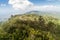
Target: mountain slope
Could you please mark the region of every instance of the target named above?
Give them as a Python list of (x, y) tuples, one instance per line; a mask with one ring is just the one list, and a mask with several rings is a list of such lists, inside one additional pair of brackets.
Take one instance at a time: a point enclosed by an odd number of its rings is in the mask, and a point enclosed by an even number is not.
[(59, 17), (60, 13), (58, 12), (48, 12), (36, 11), (32, 11), (28, 12), (25, 13), (29, 14), (33, 14), (42, 15), (52, 16), (56, 18), (60, 19), (60, 15)]
[[(13, 40), (11, 39), (16, 40), (59, 40), (60, 36), (58, 36), (60, 33), (59, 34), (60, 30), (59, 31), (60, 27), (59, 29), (57, 29), (59, 25), (60, 26), (58, 22), (60, 21), (60, 20), (59, 20), (55, 18), (46, 16), (42, 16), (34, 14), (24, 14), (22, 15), (18, 15), (12, 16), (12, 17), (7, 20), (9, 21), (4, 22), (2, 26), (2, 29), (0, 29), (0, 40), (5, 40), (6, 37), (7, 39), (8, 40)], [(2, 36), (4, 39), (1, 39)], [(3, 34), (4, 34), (4, 35), (3, 36)], [(57, 34), (58, 34), (58, 35), (57, 36)]]

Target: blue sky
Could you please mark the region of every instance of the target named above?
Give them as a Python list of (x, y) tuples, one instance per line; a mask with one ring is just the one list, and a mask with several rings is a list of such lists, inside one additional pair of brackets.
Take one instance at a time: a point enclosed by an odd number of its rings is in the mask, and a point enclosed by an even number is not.
[[(54, 9), (56, 8), (58, 12), (58, 10), (60, 6), (60, 0), (26, 0), (29, 1), (26, 3), (29, 4), (28, 2), (32, 2), (30, 3), (31, 6), (33, 4), (33, 5), (41, 8), (41, 10), (47, 10), (46, 8), (48, 7), (48, 8), (51, 8), (51, 11), (53, 7)], [(3, 14), (3, 13), (14, 12), (14, 13), (19, 11), (20, 12), (20, 11), (22, 11), (22, 8), (26, 9), (27, 8), (28, 9), (29, 7), (27, 7), (27, 5), (24, 4), (23, 6), (25, 6), (25, 7), (23, 7), (21, 6), (21, 3), (19, 7), (15, 7), (15, 4), (11, 4), (12, 2), (11, 0), (0, 0), (0, 14), (2, 13)], [(39, 8), (33, 7), (35, 9), (36, 8), (38, 10)], [(19, 10), (15, 10), (15, 9), (20, 9), (20, 11)], [(45, 9), (43, 9), (44, 7)], [(14, 8), (13, 8), (14, 5)], [(31, 3), (33, 3), (31, 4)], [(14, 11), (16, 11), (14, 12)], [(10, 2), (10, 3), (9, 2)], [(17, 4), (17, 3), (16, 3)], [(18, 5), (17, 6), (18, 6)], [(21, 6), (21, 7), (20, 6)], [(41, 7), (40, 7), (41, 6)], [(19, 7), (20, 7), (20, 8)], [(42, 7), (42, 8), (41, 7)], [(45, 7), (46, 7), (46, 8)], [(30, 9), (31, 10), (31, 9)], [(49, 9), (50, 10), (50, 9)], [(5, 11), (6, 10), (6, 11)]]
[(0, 0), (0, 19), (3, 18), (5, 18), (11, 16), (13, 14), (21, 14), (28, 11), (32, 11), (35, 10), (40, 11), (53, 12), (60, 12), (60, 0), (24, 0), (26, 1), (22, 0)]
[[(15, 11), (11, 5), (10, 3), (9, 5), (9, 0), (0, 0), (0, 14), (3, 13), (1, 14), (5, 13), (14, 12)], [(31, 2), (35, 4), (33, 5), (40, 5), (40, 0), (29, 0)], [(5, 12), (5, 10), (6, 10), (6, 11)], [(12, 11), (11, 12), (11, 10), (12, 10)], [(17, 10), (17, 12), (18, 12), (18, 11)]]
[[(58, 0), (49, 0), (51, 1), (47, 0), (28, 0), (30, 1), (37, 5), (39, 5), (44, 4), (42, 5), (53, 4), (53, 5), (58, 4), (56, 5), (60, 4), (60, 1)], [(0, 0), (0, 4), (8, 4), (8, 1), (10, 0)]]
[[(12, 0), (0, 0), (0, 15), (6, 13), (8, 14), (8, 13), (19, 13), (25, 11), (27, 9), (27, 10), (33, 10), (34, 9), (34, 10), (40, 10), (41, 11), (42, 10), (42, 11), (46, 11), (46, 10), (53, 11), (53, 9), (55, 9), (54, 11), (59, 11), (60, 10), (60, 0), (27, 0), (26, 2), (27, 2), (27, 5), (24, 4), (19, 4), (14, 0), (13, 2)], [(23, 3), (23, 1), (18, 0), (18, 1)], [(29, 6), (28, 6), (33, 4), (33, 7), (32, 6)], [(15, 2), (16, 4), (12, 3)], [(19, 10), (16, 10), (16, 9), (19, 9)], [(32, 9), (32, 8), (34, 8)], [(52, 8), (54, 8), (52, 9)], [(29, 7), (28, 7), (29, 6)], [(31, 7), (31, 8), (30, 7)], [(30, 8), (30, 9), (29, 8)], [(57, 10), (56, 10), (57, 9)]]
[[(59, 7), (60, 3), (60, 0), (28, 0), (31, 2), (35, 5), (58, 5)], [(9, 4), (8, 5), (9, 0), (0, 0), (0, 9), (2, 4), (3, 6), (1, 7), (7, 7), (7, 8), (12, 6)], [(4, 6), (5, 5), (7, 6)]]
[[(40, 4), (40, 0), (28, 0), (30, 1), (37, 5), (39, 5)], [(7, 4), (8, 6), (8, 1), (10, 0), (0, 0), (0, 4)]]
[(0, 0), (0, 4), (7, 4), (8, 2), (8, 0)]
[[(31, 2), (35, 5), (60, 5), (60, 0), (28, 0)], [(0, 8), (1, 6), (1, 5), (5, 5), (7, 6), (3, 6), (1, 7), (7, 7), (7, 8), (12, 6), (9, 4), (8, 5), (9, 0), (0, 0)]]

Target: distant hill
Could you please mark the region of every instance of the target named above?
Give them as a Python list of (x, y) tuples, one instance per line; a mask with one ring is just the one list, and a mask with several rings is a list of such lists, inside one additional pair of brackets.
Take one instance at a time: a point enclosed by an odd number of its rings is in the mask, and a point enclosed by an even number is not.
[(7, 18), (11, 18), (9, 17), (14, 14), (15, 15), (20, 15), (27, 14), (31, 14), (42, 15), (50, 16), (60, 19), (60, 13), (58, 12), (45, 12), (34, 10), (36, 11), (30, 11), (25, 13), (21, 13), (15, 14), (14, 13), (6, 14), (2, 15), (4, 14), (0, 14), (0, 21), (3, 21), (9, 19)]
[[(50, 16), (42, 16), (42, 15), (37, 15), (37, 14), (22, 14), (22, 15), (11, 15), (11, 18), (9, 18), (7, 21), (2, 23), (2, 25), (0, 25), (2, 27), (0, 28), (0, 40), (60, 40), (60, 20), (57, 19), (53, 17), (50, 17)], [(34, 11), (36, 13), (37, 11)], [(3, 37), (1, 38), (1, 37)], [(3, 38), (3, 39), (2, 39)], [(7, 39), (6, 39), (7, 38)]]
[(59, 17), (60, 13), (58, 12), (48, 12), (36, 11), (28, 11), (30, 12), (26, 12), (26, 14), (32, 14), (43, 15), (52, 16), (56, 18), (60, 19), (60, 15)]

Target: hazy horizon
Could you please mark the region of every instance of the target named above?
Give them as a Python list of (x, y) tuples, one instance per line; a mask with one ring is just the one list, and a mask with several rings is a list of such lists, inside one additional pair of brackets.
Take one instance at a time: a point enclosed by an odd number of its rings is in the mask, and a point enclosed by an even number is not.
[[(0, 0), (0, 20), (4, 19), (5, 18), (9, 17), (9, 16), (14, 14), (15, 15), (15, 14), (22, 14), (29, 11), (34, 11), (35, 9), (36, 11), (41, 11), (41, 12), (50, 12), (52, 14), (53, 13), (54, 15), (58, 15), (59, 16), (60, 15), (60, 0)], [(42, 13), (41, 13), (42, 14)], [(55, 14), (54, 13), (55, 13)]]

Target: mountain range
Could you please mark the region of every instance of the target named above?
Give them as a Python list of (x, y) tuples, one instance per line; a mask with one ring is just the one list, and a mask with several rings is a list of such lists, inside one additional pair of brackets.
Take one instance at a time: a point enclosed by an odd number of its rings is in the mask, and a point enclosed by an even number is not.
[[(56, 18), (60, 19), (60, 12), (48, 12), (36, 11), (30, 11), (22, 14), (32, 14), (43, 15), (48, 16), (52, 16)], [(0, 21), (8, 19), (12, 14), (15, 14), (13, 13), (9, 14), (3, 14), (1, 15), (0, 13)], [(19, 15), (22, 15), (20, 12)], [(18, 14), (17, 13), (17, 15), (18, 15)]]

